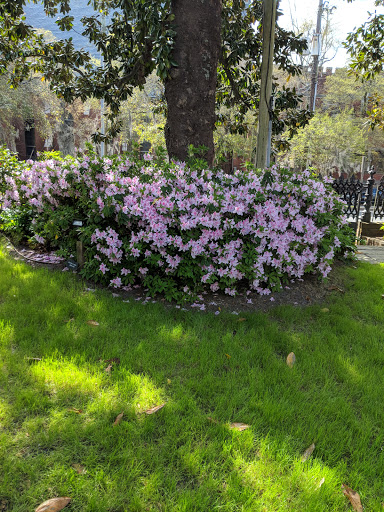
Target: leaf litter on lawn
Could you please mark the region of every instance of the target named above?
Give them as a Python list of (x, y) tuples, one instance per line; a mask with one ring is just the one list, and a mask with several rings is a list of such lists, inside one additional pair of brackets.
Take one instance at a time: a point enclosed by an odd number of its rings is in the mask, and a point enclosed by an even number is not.
[(301, 458), (302, 463), (303, 462), (307, 461), (312, 454), (315, 448), (315, 443), (312, 443), (304, 452)]
[(166, 405), (166, 402), (162, 404), (149, 409), (144, 411), (146, 413), (144, 414), (150, 415), (155, 413), (161, 409)]
[(35, 510), (35, 512), (58, 512), (64, 508), (70, 503), (71, 499), (70, 497), (56, 497), (58, 498), (53, 498), (45, 501), (38, 506)]
[(349, 487), (343, 484), (342, 486), (342, 490), (343, 494), (347, 497), (351, 504), (353, 509), (357, 512), (363, 512), (363, 508), (362, 506), (360, 497), (358, 493)]

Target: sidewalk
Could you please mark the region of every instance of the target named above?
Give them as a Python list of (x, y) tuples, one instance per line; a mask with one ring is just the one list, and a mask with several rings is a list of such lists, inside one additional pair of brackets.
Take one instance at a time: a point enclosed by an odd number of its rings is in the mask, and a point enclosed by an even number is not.
[(357, 249), (357, 260), (363, 261), (374, 264), (379, 263), (384, 263), (384, 247), (377, 246), (359, 245)]

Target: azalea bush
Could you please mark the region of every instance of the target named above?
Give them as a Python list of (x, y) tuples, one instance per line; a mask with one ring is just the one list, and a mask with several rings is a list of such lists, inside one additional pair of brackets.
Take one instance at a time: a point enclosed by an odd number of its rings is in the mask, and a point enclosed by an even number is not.
[[(334, 193), (326, 179), (320, 180), (311, 171), (295, 172), (275, 167), (264, 172), (249, 170), (228, 175), (219, 170), (205, 169), (197, 159), (192, 167), (182, 163), (168, 163), (146, 156), (144, 162), (123, 156), (101, 159), (90, 153), (67, 162), (52, 160), (27, 163), (20, 174), (8, 179), (3, 201), (7, 209), (27, 205), (32, 215), (32, 227), (37, 241), (64, 252), (73, 252), (76, 239), (81, 236), (86, 248), (86, 262), (82, 272), (85, 277), (119, 288), (128, 288), (135, 284), (142, 284), (151, 294), (162, 293), (169, 299), (184, 300), (195, 297), (203, 288), (235, 295), (241, 287), (267, 295), (279, 289), (288, 280), (300, 278), (306, 273), (315, 273), (326, 278), (334, 259), (353, 249), (353, 236), (343, 213), (344, 204)], [(83, 227), (78, 230), (72, 225), (75, 218), (83, 219)]]

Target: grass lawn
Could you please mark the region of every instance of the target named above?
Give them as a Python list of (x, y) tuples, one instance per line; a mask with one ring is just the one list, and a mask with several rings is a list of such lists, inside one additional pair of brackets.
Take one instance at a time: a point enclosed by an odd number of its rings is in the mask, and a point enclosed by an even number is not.
[[(344, 483), (359, 492), (365, 511), (383, 511), (384, 496), (384, 266), (364, 264), (338, 269), (346, 294), (334, 293), (325, 305), (302, 308), (286, 306), (273, 309), (268, 313), (248, 313), (240, 316), (165, 309), (158, 304), (125, 303), (106, 292), (90, 293), (71, 274), (34, 269), (0, 254), (0, 510), (31, 512), (42, 502), (57, 495), (72, 497), (68, 510), (85, 512), (162, 511), (268, 511), (346, 511), (352, 508), (340, 487)], [(317, 446), (307, 462), (301, 462), (302, 454), (313, 442)], [(296, 355), (296, 365), (289, 369), (285, 359), (292, 350)], [(233, 421), (250, 425), (244, 432), (229, 428)], [(150, 416), (144, 411), (164, 403), (164, 407)], [(109, 373), (105, 370), (111, 358), (120, 358)], [(121, 422), (114, 426), (115, 418), (123, 412)]]

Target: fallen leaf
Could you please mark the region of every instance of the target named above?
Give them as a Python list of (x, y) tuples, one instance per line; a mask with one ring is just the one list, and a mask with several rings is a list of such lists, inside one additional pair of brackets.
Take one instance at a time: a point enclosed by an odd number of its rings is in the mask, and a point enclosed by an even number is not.
[(345, 291), (339, 287), (335, 285), (331, 285), (328, 289), (330, 291), (339, 291), (341, 293), (345, 293)]
[(240, 318), (239, 317), (238, 322), (242, 322), (246, 321), (246, 318)]
[(296, 357), (294, 353), (292, 352), (290, 353), (289, 353), (286, 359), (286, 364), (291, 368), (293, 367), (296, 361)]
[(53, 498), (46, 501), (40, 504), (35, 510), (35, 512), (57, 512), (61, 510), (67, 506), (70, 502), (72, 498), (66, 497), (60, 497), (56, 498)]
[(99, 326), (99, 323), (95, 321), (91, 320), (90, 320), (86, 322), (88, 323), (87, 324), (91, 326)]
[(209, 416), (207, 418), (211, 423), (218, 424), (219, 422), (213, 418)]
[(166, 404), (167, 403), (162, 403), (164, 404), (159, 405), (145, 411), (144, 412), (148, 415), (154, 414), (155, 413), (159, 410), (163, 408)]
[(384, 301), (384, 295), (383, 295), (381, 297)]
[(8, 502), (5, 500), (0, 500), (0, 511), (6, 511), (8, 508)]
[(36, 357), (26, 357), (26, 360), (29, 361), (40, 361), (43, 359)]
[(315, 448), (315, 444), (313, 442), (304, 452), (302, 456), (301, 461), (304, 462), (308, 460), (308, 459), (312, 454)]
[(324, 476), (320, 481), (317, 488), (320, 489), (323, 484), (324, 484), (325, 480)]
[(167, 380), (167, 384), (171, 384), (171, 379), (168, 378)]
[(26, 437), (30, 437), (30, 435), (27, 431), (25, 434)]
[(320, 311), (323, 313), (328, 313), (329, 311), (329, 309), (327, 308), (322, 308)]
[(112, 364), (110, 364), (103, 370), (107, 373), (111, 373), (112, 368)]
[(235, 422), (230, 424), (230, 428), (235, 430), (242, 431), (248, 429), (250, 426), (246, 424), (242, 423), (237, 423)]
[(121, 421), (124, 415), (124, 414), (122, 411), (116, 418), (113, 424), (113, 426), (114, 426), (118, 425)]
[(363, 508), (362, 506), (360, 497), (358, 493), (347, 486), (343, 484), (342, 487), (343, 494), (348, 498), (351, 504), (353, 509), (357, 512), (363, 512)]
[(231, 355), (230, 355), (226, 353), (225, 352), (225, 356), (229, 359), (231, 358)]
[(76, 463), (75, 462), (72, 466), (78, 474), (85, 474), (86, 472), (86, 471), (85, 467), (80, 464)]
[(69, 408), (68, 410), (69, 412), (73, 412), (79, 414), (83, 413), (83, 410), (81, 409), (73, 408)]

